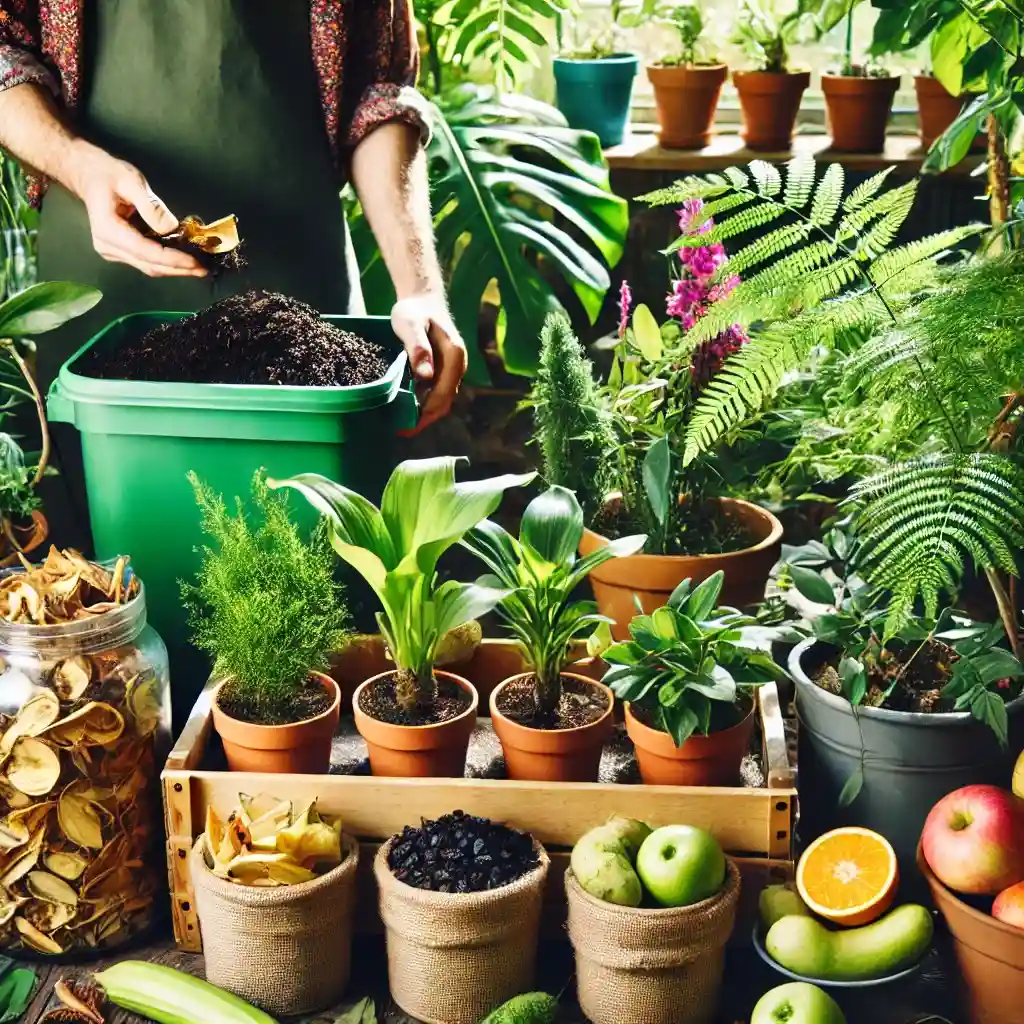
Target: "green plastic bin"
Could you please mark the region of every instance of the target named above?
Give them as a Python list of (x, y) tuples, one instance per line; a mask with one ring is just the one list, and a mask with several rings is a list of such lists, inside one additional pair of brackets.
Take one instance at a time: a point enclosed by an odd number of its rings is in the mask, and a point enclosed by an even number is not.
[[(175, 672), (176, 709), (186, 705), (187, 695), (197, 692), (203, 680), (186, 677), (202, 670), (202, 662), (188, 654), (188, 634), (178, 580), (191, 579), (198, 568), (199, 515), (186, 474), (192, 469), (230, 503), (236, 496), (249, 497), (252, 474), (262, 466), (276, 478), (314, 471), (376, 498), (397, 460), (395, 435), (416, 423), (416, 403), (408, 377), (406, 356), (386, 317), (329, 317), (325, 319), (385, 347), (394, 357), (384, 378), (365, 385), (338, 388), (135, 382), (89, 378), (76, 373), (76, 364), (91, 349), (113, 349), (185, 313), (136, 313), (112, 322), (66, 361), (48, 392), (47, 407), (50, 421), (73, 424), (80, 432), (90, 519), (97, 557), (104, 560), (125, 553), (146, 585), (149, 618), (171, 650)], [(312, 513), (306, 502), (291, 502), (304, 527), (312, 524)]]

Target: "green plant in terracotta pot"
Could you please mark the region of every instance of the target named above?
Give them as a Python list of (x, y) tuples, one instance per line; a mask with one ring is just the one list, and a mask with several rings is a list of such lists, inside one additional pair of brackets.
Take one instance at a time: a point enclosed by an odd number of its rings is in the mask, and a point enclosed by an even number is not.
[(518, 540), (489, 519), (469, 531), (462, 543), (491, 570), (481, 583), (509, 591), (497, 610), (520, 645), (530, 671), (503, 681), (490, 697), (491, 720), (502, 744), (509, 778), (560, 781), (593, 781), (596, 777), (602, 746), (612, 727), (613, 696), (606, 686), (580, 675), (567, 673), (573, 639), (592, 632), (596, 624), (609, 621), (598, 614), (595, 602), (572, 600), (573, 593), (595, 567), (615, 557), (638, 553), (646, 539), (643, 535), (621, 538), (581, 559), (576, 554), (583, 532), (583, 510), (573, 493), (556, 484), (532, 501), (523, 515)]
[(434, 670), (438, 652), (447, 634), (493, 609), (508, 594), (505, 589), (438, 579), (437, 565), (441, 555), (497, 509), (505, 489), (530, 483), (536, 474), (506, 475), (480, 481), (456, 482), (454, 469), (461, 459), (446, 456), (402, 462), (393, 472), (385, 488), (380, 509), (359, 494), (318, 474), (306, 474), (269, 484), (298, 490), (327, 520), (330, 540), (338, 556), (363, 576), (382, 604), (377, 620), (395, 669), (364, 681), (352, 699), (357, 727), (369, 746), (371, 768), (377, 776), (462, 776), (479, 698), (471, 683), (453, 674)]
[(201, 528), (207, 539), (195, 583), (181, 585), (196, 646), (214, 658), (214, 672), (224, 678), (213, 699), (213, 725), (221, 737), (231, 771), (321, 773), (329, 768), (331, 741), (339, 718), (340, 688), (327, 673), (330, 655), (345, 645), (349, 635), (349, 618), (343, 592), (334, 578), (334, 559), (325, 528), (319, 528), (306, 543), (289, 517), (286, 495), (271, 493), (261, 472), (253, 479), (251, 515), (237, 498), (234, 510), (193, 474), (190, 478), (201, 514)]
[(732, 608), (716, 606), (724, 583), (721, 570), (693, 588), (688, 578), (675, 589), (665, 606), (648, 615), (637, 615), (630, 624), (630, 639), (604, 648), (597, 642), (592, 646), (611, 667), (603, 678), (617, 696), (626, 701), (626, 729), (634, 744), (642, 777), (647, 784), (692, 785), (734, 785), (741, 761), (748, 748), (754, 724), (755, 688), (782, 675), (769, 653), (762, 649), (768, 634), (754, 619)]

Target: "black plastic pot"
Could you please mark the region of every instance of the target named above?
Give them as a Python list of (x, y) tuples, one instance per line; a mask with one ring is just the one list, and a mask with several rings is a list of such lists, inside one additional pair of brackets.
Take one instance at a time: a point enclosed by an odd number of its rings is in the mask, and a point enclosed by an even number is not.
[[(961, 787), (979, 782), (1007, 786), (1012, 772), (1012, 751), (1019, 750), (1024, 739), (1024, 696), (1009, 704), (1010, 748), (1002, 751), (992, 731), (966, 712), (925, 714), (864, 707), (855, 710), (845, 698), (828, 693), (809, 678), (838, 652), (833, 647), (808, 639), (793, 649), (787, 666), (795, 682), (799, 738), (800, 837), (803, 843), (839, 825), (857, 825), (873, 829), (886, 837), (895, 848), (905, 880), (912, 886), (916, 877), (913, 867), (917, 845), (926, 815), (940, 798)], [(841, 808), (838, 800), (846, 782), (863, 764), (864, 782), (852, 804)]]

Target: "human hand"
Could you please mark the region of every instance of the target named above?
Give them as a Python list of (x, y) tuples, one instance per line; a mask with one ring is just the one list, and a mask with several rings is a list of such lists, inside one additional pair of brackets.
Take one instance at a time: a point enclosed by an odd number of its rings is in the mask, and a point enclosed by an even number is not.
[(128, 265), (151, 277), (205, 277), (207, 272), (193, 257), (148, 238), (130, 224), (129, 219), (135, 212), (158, 235), (168, 234), (178, 226), (178, 220), (152, 191), (143, 175), (132, 165), (117, 159), (99, 148), (83, 143), (76, 154), (69, 184), (72, 190), (82, 201), (88, 214), (95, 252), (106, 260)]
[(408, 435), (420, 432), (449, 413), (467, 367), (467, 352), (463, 341), (453, 322), (443, 295), (436, 293), (424, 293), (399, 300), (393, 308), (391, 316), (392, 329), (405, 346), (418, 395), (425, 395), (418, 424)]

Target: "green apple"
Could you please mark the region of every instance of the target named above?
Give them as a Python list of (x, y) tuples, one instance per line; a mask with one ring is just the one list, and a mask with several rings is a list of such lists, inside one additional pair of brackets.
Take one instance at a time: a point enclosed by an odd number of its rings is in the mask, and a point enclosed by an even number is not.
[(822, 989), (812, 984), (803, 982), (791, 982), (772, 989), (757, 1002), (750, 1019), (750, 1024), (846, 1024), (844, 1015), (835, 1001)]
[(714, 896), (722, 889), (726, 875), (726, 861), (723, 851), (712, 835), (703, 829), (687, 825), (671, 825), (656, 829), (644, 841), (637, 856), (636, 869), (645, 888), (655, 901), (664, 907), (678, 907), (691, 905)]
[(759, 911), (762, 927), (767, 931), (775, 922), (783, 917), (791, 915), (807, 915), (811, 913), (797, 891), (789, 884), (775, 884), (764, 887), (759, 897)]

